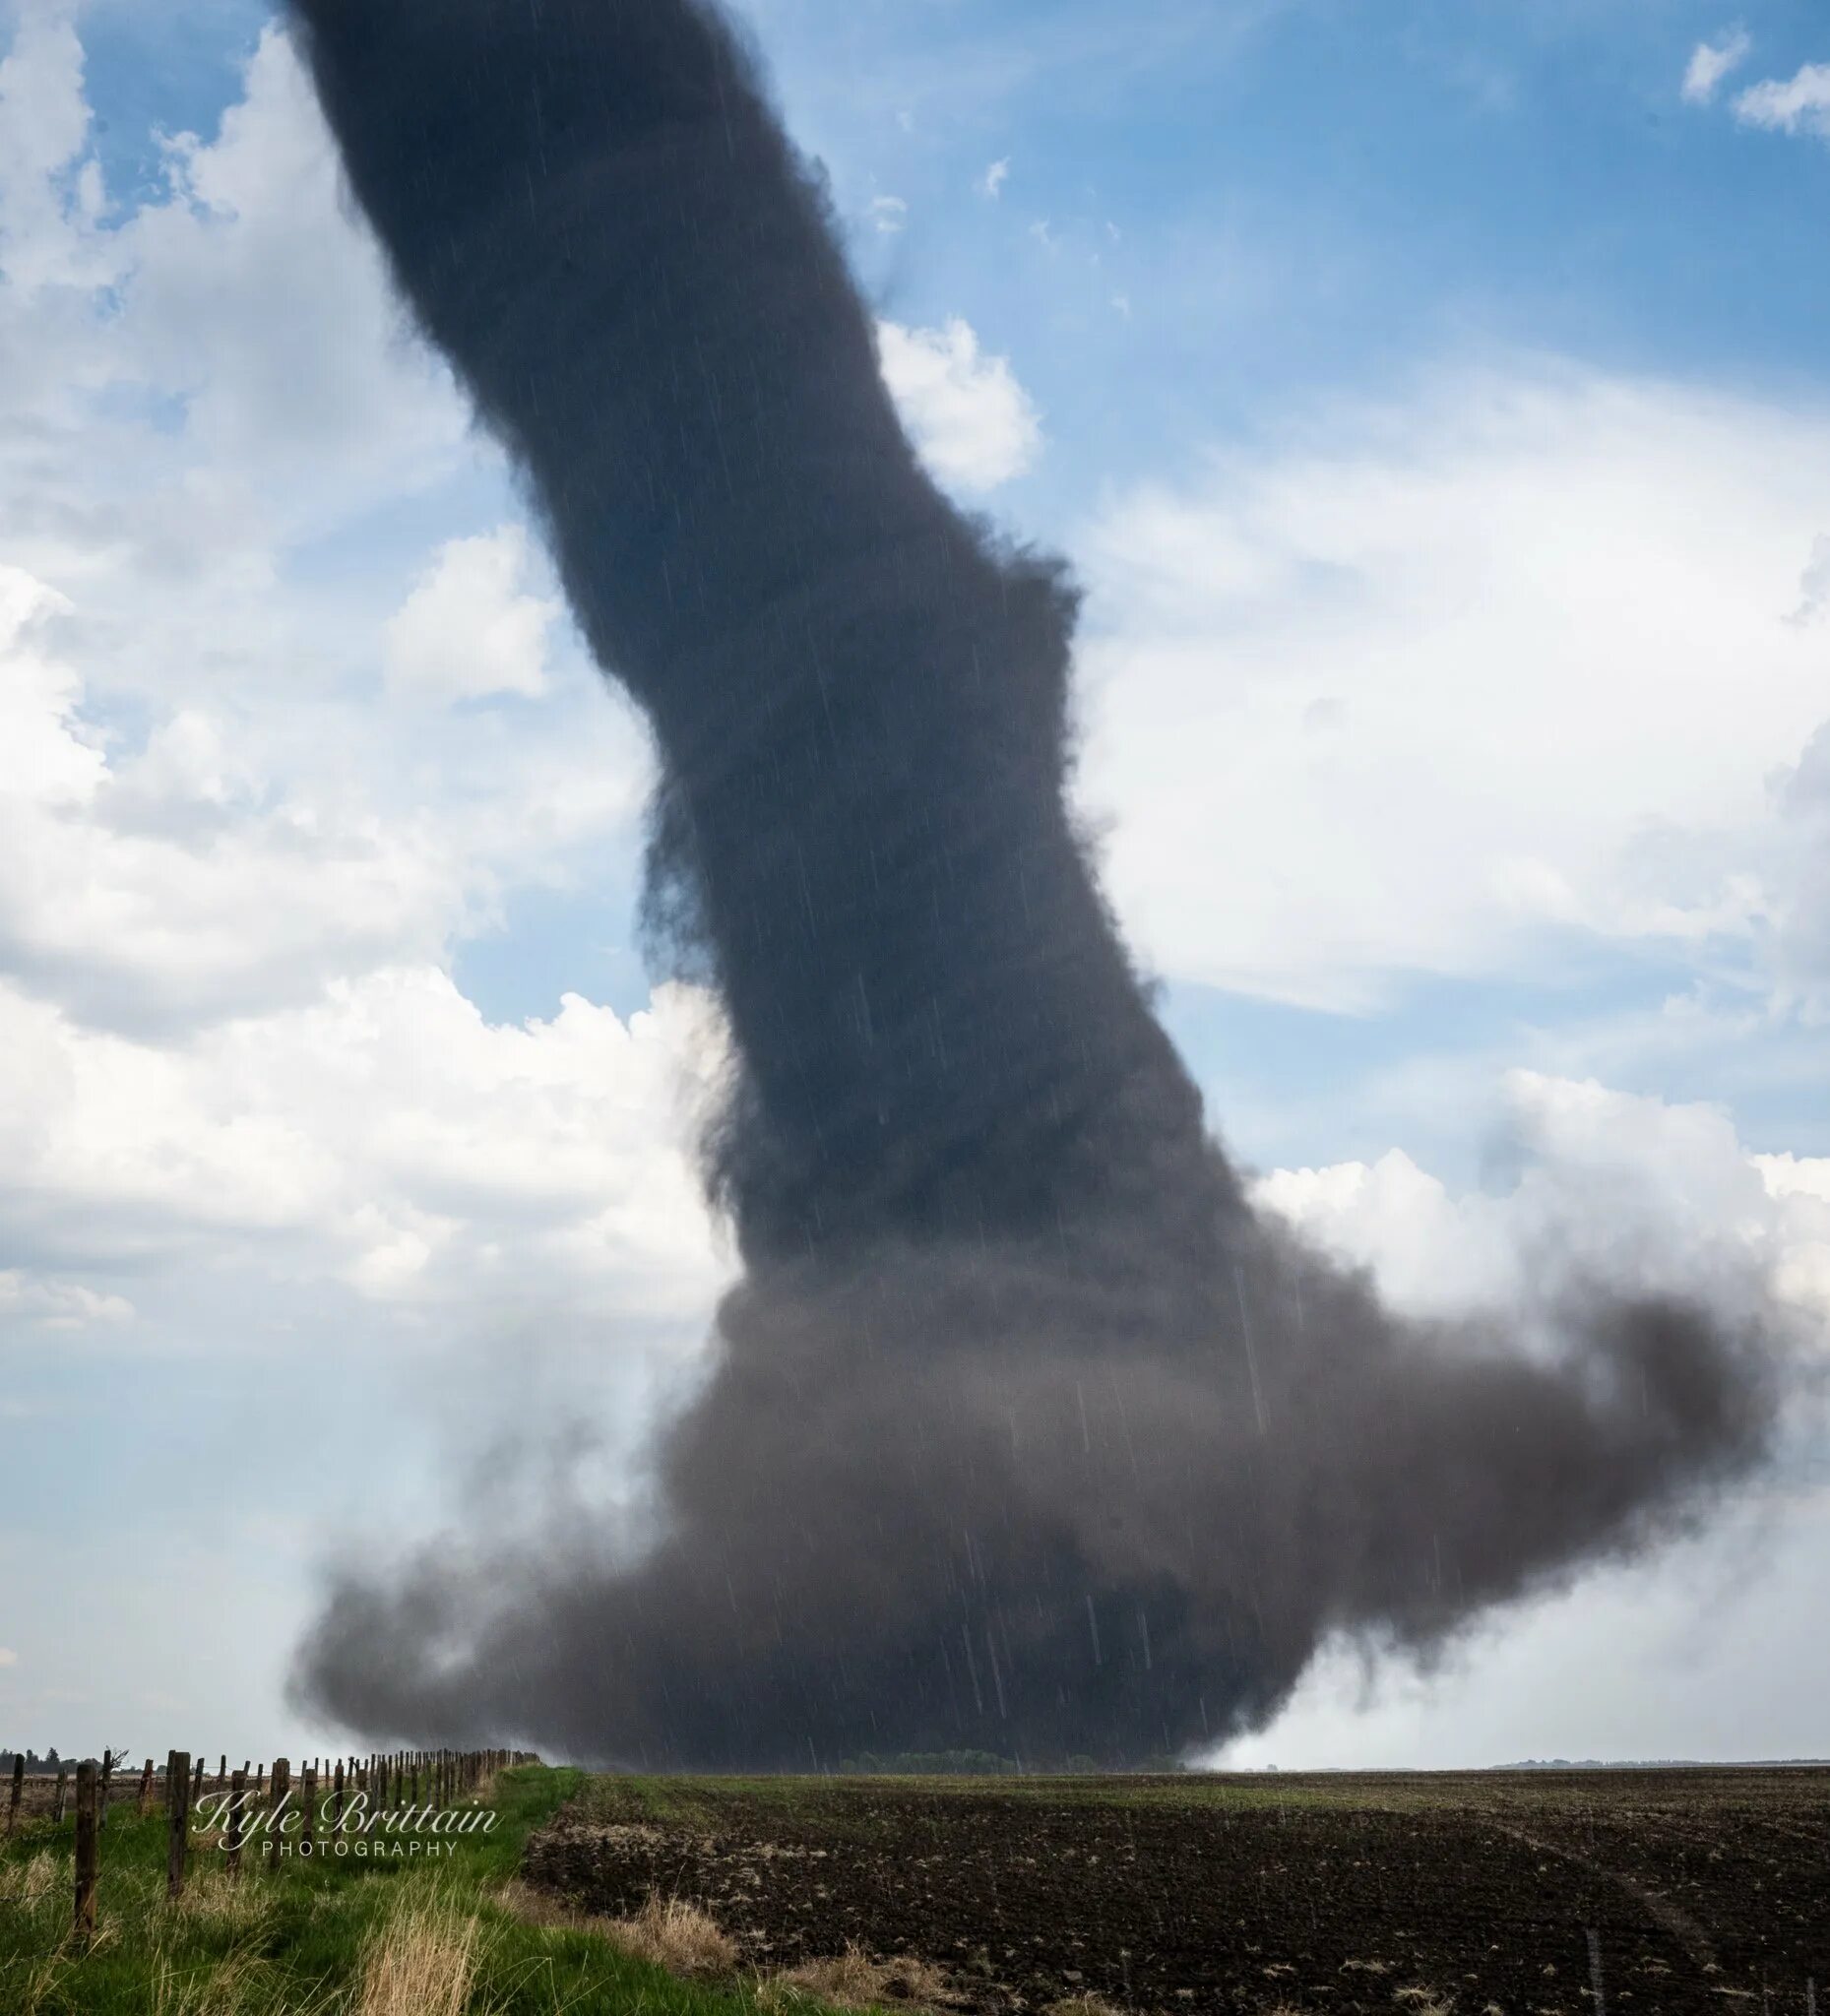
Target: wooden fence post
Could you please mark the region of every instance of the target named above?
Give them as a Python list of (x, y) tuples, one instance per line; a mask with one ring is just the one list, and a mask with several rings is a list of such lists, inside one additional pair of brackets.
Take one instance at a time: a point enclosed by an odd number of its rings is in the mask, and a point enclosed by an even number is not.
[(138, 1812), (141, 1818), (148, 1816), (153, 1809), (154, 1758), (147, 1757), (144, 1763), (138, 1797)]
[(247, 1788), (247, 1772), (244, 1764), (231, 1778), (229, 1811), (225, 1827), (225, 1843), (224, 1847), (227, 1874), (231, 1880), (239, 1879), (241, 1867), (241, 1850), (246, 1831), (246, 1822), (242, 1809)]
[(190, 1753), (174, 1750), (168, 1753), (165, 1786), (168, 1839), (167, 1846), (167, 1897), (174, 1902), (181, 1894), (185, 1880), (192, 1778)]
[(10, 1837), (14, 1832), (23, 1797), (25, 1759), (23, 1751), (16, 1753), (12, 1776), (6, 1832)]
[(61, 1825), (67, 1815), (68, 1801), (68, 1771), (66, 1763), (60, 1761), (55, 1789), (53, 1817), (56, 1824)]
[(302, 1817), (300, 1839), (302, 1847), (309, 1848), (315, 1841), (317, 1774), (314, 1762), (306, 1762), (302, 1774)]
[(78, 1940), (87, 1941), (95, 1933), (98, 1836), (97, 1817), (97, 1767), (92, 1759), (80, 1762), (77, 1769), (74, 1921)]
[(97, 1817), (97, 1828), (105, 1828), (110, 1795), (111, 1776), (116, 1759), (111, 1749), (104, 1748), (101, 1760), (98, 1793), (99, 1803)]
[(196, 1762), (194, 1776), (191, 1781), (191, 1798), (194, 1799), (202, 1795), (205, 1771), (205, 1757), (200, 1753)]

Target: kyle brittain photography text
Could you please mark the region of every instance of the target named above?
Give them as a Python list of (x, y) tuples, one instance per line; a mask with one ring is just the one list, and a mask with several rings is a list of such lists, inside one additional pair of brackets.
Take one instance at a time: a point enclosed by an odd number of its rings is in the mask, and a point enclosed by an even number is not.
[(272, 1806), (259, 1803), (250, 1792), (221, 1791), (203, 1796), (192, 1810), (193, 1831), (200, 1836), (216, 1835), (220, 1850), (258, 1848), (260, 1855), (277, 1857), (443, 1858), (455, 1853), (456, 1837), (493, 1833), (498, 1821), (491, 1808), (451, 1809), (427, 1803), (399, 1806), (372, 1805), (365, 1791), (328, 1795), (315, 1806), (295, 1800), (289, 1787)]

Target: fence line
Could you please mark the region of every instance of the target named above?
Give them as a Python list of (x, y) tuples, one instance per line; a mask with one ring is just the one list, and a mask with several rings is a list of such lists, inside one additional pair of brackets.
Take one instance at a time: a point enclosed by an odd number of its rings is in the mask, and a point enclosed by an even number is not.
[[(464, 1751), (445, 1748), (400, 1750), (305, 1760), (298, 1777), (299, 1844), (315, 1846), (320, 1817), (334, 1835), (359, 1795), (369, 1812), (418, 1807), (441, 1811), (473, 1795), (496, 1771), (540, 1761), (533, 1752), (495, 1748)], [(206, 1783), (206, 1753), (169, 1750), (161, 1779), (148, 1756), (134, 1790), (137, 1817), (149, 1818), (160, 1803), (166, 1815), (166, 1896), (173, 1905), (182, 1897), (191, 1866), (193, 1814)], [(116, 1767), (126, 1754), (104, 1749), (99, 1758), (75, 1764), (74, 1928), (79, 1945), (94, 1934), (101, 1844)], [(242, 1880), (244, 1854), (258, 1811), (280, 1812), (294, 1794), (292, 1764), (286, 1757), (265, 1760), (230, 1771), (226, 1753), (220, 1753), (215, 1789), (225, 1796), (221, 1844), (228, 1879)], [(6, 1837), (14, 1836), (23, 1818), (26, 1758), (23, 1750), (15, 1754), (6, 1810)], [(67, 1822), (70, 1766), (60, 1758), (49, 1819), (59, 1829)], [(318, 1796), (320, 1784), (330, 1788), (321, 1815)]]

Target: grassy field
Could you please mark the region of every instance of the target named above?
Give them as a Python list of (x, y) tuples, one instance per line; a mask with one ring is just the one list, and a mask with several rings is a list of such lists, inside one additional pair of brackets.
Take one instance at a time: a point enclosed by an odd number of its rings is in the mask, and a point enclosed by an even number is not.
[(103, 1832), (96, 1938), (84, 1951), (71, 1939), (74, 1823), (32, 1819), (0, 1850), (0, 2009), (7, 2016), (482, 2016), (482, 2012), (643, 2012), (643, 2016), (757, 2016), (756, 1999), (733, 1978), (723, 1987), (693, 1984), (636, 1957), (523, 1892), (514, 1877), (526, 1840), (580, 1788), (580, 1772), (529, 1767), (503, 1772), (479, 1796), (500, 1815), (493, 1834), (464, 1838), (439, 1867), (347, 1858), (266, 1860), (250, 1849), (241, 1881), (230, 1883), (213, 1847), (197, 1848), (184, 1901), (174, 1910), (164, 1900), (166, 1829), (162, 1813), (142, 1820), (116, 1805)]

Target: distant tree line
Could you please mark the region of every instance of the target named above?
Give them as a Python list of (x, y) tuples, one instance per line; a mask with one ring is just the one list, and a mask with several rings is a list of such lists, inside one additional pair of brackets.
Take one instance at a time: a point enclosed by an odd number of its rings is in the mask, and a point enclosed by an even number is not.
[[(58, 1751), (54, 1746), (42, 1755), (29, 1748), (25, 1752), (25, 1768), (28, 1775), (54, 1774), (65, 1759), (61, 1759)], [(19, 1754), (16, 1750), (0, 1747), (0, 1777), (9, 1776), (14, 1769)]]

